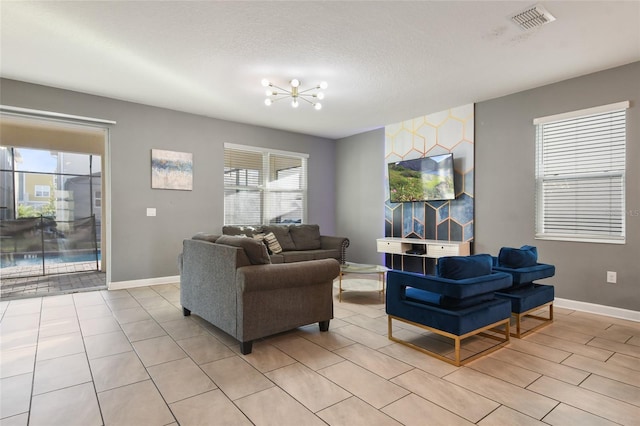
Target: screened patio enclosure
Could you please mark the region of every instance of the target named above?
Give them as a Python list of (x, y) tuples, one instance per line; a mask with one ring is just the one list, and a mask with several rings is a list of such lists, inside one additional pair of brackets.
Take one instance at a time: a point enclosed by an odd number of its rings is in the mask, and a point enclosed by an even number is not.
[[(40, 146), (56, 146), (77, 149), (67, 127), (62, 132), (48, 128), (46, 134), (26, 127), (14, 132), (15, 123), (6, 121), (3, 115), (0, 154), (0, 273), (3, 279), (10, 278), (103, 270), (101, 261), (103, 196), (102, 185), (102, 156), (87, 152), (75, 152), (49, 148), (41, 150)], [(91, 148), (91, 136), (83, 135), (83, 144)], [(14, 135), (18, 143), (10, 146)], [(38, 148), (23, 146), (31, 143)], [(100, 133), (101, 144), (105, 137)], [(86, 151), (96, 151), (95, 147)], [(29, 134), (33, 139), (26, 140)]]

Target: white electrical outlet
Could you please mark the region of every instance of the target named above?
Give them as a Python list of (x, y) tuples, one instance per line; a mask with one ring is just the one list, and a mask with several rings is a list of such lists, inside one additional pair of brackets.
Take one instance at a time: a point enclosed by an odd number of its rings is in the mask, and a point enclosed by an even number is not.
[(607, 283), (616, 283), (617, 281), (617, 273), (613, 271), (607, 271)]
[(147, 208), (147, 210), (146, 215), (151, 217), (155, 217), (156, 215), (156, 208)]

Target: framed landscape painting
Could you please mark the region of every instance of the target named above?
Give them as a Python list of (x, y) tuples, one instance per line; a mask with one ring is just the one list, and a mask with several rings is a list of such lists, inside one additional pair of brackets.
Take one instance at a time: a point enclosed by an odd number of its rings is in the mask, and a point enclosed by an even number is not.
[(193, 154), (189, 153), (152, 149), (151, 154), (152, 189), (192, 190), (193, 184)]

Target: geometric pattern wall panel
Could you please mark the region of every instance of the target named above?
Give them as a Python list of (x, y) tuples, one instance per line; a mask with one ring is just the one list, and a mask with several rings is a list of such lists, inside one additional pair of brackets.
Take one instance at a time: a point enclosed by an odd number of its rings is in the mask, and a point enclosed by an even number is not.
[[(473, 241), (474, 234), (474, 104), (468, 104), (463, 106), (385, 126), (385, 236), (394, 237), (459, 241)], [(454, 181), (456, 200), (421, 202), (391, 203), (389, 197), (389, 183), (386, 163), (438, 155), (453, 152), (455, 173)]]

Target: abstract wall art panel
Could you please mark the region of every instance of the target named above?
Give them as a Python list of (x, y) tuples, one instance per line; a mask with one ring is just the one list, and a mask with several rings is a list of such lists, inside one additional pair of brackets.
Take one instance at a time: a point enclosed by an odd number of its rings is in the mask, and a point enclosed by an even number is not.
[(156, 189), (192, 190), (193, 186), (193, 154), (189, 153), (152, 149), (151, 152), (151, 188)]

